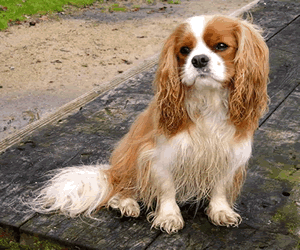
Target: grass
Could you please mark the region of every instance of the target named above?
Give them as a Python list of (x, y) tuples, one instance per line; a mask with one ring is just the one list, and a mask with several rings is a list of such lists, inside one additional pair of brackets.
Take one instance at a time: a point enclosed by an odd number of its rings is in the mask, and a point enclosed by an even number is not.
[(182, 2), (179, 0), (173, 0), (175, 1), (172, 0), (168, 0), (167, 3), (170, 4), (179, 4)]
[[(40, 15), (40, 16), (57, 12), (63, 11), (65, 5), (71, 5), (77, 7), (84, 7), (92, 4), (97, 1), (103, 4), (104, 0), (0, 0), (0, 30), (5, 30), (8, 26), (9, 23), (17, 23), (21, 21), (26, 20), (28, 16), (35, 15)], [(107, 7), (104, 7), (104, 11), (115, 12), (124, 12), (129, 10), (125, 7), (121, 6), (118, 4), (112, 4)], [(161, 0), (171, 4), (181, 4), (180, 0)], [(153, 4), (155, 0), (142, 0), (149, 4)], [(139, 6), (132, 8), (139, 8)]]
[(29, 250), (29, 248), (24, 246), (25, 247), (21, 248), (20, 244), (16, 242), (15, 241), (14, 237), (12, 235), (8, 230), (4, 230), (4, 229), (0, 227), (0, 249), (21, 250), (19, 249), (25, 250)]
[(126, 8), (124, 7), (120, 7), (119, 4), (113, 4), (109, 7), (109, 11), (114, 11), (115, 12), (119, 11), (124, 12), (126, 11)]
[(9, 22), (21, 21), (26, 19), (26, 16), (37, 14), (44, 15), (48, 13), (63, 11), (63, 6), (68, 5), (66, 4), (73, 5), (79, 7), (83, 7), (91, 4), (97, 0), (0, 0), (0, 30), (3, 30), (7, 28)]
[(36, 236), (31, 236), (33, 235), (22, 237), (27, 240), (26, 241), (21, 243), (16, 241), (14, 237), (8, 229), (4, 229), (0, 227), (0, 249), (19, 250), (41, 250), (39, 249), (48, 250), (68, 250), (68, 247), (63, 246), (58, 243), (48, 240), (40, 239), (40, 238)]

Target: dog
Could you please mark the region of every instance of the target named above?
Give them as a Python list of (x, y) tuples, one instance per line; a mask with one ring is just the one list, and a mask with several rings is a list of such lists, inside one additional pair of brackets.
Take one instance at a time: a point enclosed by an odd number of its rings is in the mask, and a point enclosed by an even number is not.
[(58, 210), (67, 216), (74, 217), (80, 214), (91, 217), (93, 212), (100, 207), (111, 207), (119, 210), (123, 216), (139, 217), (140, 207), (137, 201), (141, 201), (150, 211), (147, 216), (153, 227), (158, 228), (168, 233), (173, 233), (183, 228), (184, 222), (179, 205), (191, 200), (196, 201), (208, 199), (206, 214), (212, 223), (219, 226), (239, 226), (242, 217), (234, 210), (234, 203), (241, 190), (245, 178), (247, 164), (251, 156), (253, 135), (258, 126), (258, 121), (267, 110), (268, 102), (267, 88), (269, 68), (269, 54), (267, 46), (258, 27), (245, 20), (221, 15), (191, 17), (177, 27), (166, 41), (162, 50), (154, 83), (155, 95), (147, 108), (137, 118), (128, 132), (119, 143), (112, 154), (109, 165), (97, 165), (68, 167), (59, 170), (38, 192), (31, 202), (31, 206), (36, 212), (47, 213)]

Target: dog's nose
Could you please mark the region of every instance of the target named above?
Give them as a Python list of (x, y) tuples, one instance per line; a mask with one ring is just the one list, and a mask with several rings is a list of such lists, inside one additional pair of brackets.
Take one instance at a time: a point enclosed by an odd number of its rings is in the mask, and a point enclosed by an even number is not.
[(203, 54), (201, 55), (197, 55), (192, 58), (192, 63), (195, 68), (201, 68), (205, 67), (208, 63), (209, 62), (209, 58), (205, 55)]

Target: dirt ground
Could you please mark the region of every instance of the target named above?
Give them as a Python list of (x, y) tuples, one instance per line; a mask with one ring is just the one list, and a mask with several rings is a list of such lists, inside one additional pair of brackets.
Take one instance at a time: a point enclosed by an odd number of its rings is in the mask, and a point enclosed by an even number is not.
[(142, 3), (137, 0), (130, 0), (125, 2), (119, 2), (119, 6), (123, 6), (128, 10), (124, 12), (109, 12), (108, 1), (105, 6), (98, 3), (83, 9), (67, 8), (65, 12), (30, 20), (0, 33), (0, 140), (17, 130), (38, 119), (52, 112), (57, 108), (85, 93), (92, 88), (110, 80), (117, 75), (141, 63), (145, 59), (159, 52), (164, 40), (179, 23), (190, 16), (216, 13), (229, 14), (254, 0), (182, 0), (180, 4), (171, 4), (155, 1), (151, 4)]

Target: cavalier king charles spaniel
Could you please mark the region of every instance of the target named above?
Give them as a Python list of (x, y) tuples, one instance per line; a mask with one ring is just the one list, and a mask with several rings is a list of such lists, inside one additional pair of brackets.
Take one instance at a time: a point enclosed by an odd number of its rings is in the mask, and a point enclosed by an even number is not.
[(139, 115), (128, 132), (119, 143), (112, 154), (109, 165), (80, 166), (60, 169), (37, 194), (31, 202), (31, 207), (36, 211), (44, 213), (60, 210), (64, 214), (73, 217), (82, 213), (91, 218), (93, 212), (103, 206), (119, 209), (122, 215), (136, 217), (140, 214), (139, 200), (151, 211), (147, 217), (154, 227), (170, 233), (176, 232), (185, 225), (178, 204), (205, 199), (209, 201), (206, 212), (210, 221), (217, 226), (238, 226), (242, 217), (234, 211), (234, 203), (241, 189), (245, 177), (247, 163), (251, 155), (253, 135), (258, 126), (259, 119), (267, 109), (268, 98), (267, 87), (269, 68), (268, 48), (258, 27), (244, 20), (220, 15), (213, 16), (198, 16), (190, 18), (176, 28), (166, 41), (162, 50), (154, 83), (155, 95), (148, 108)]

